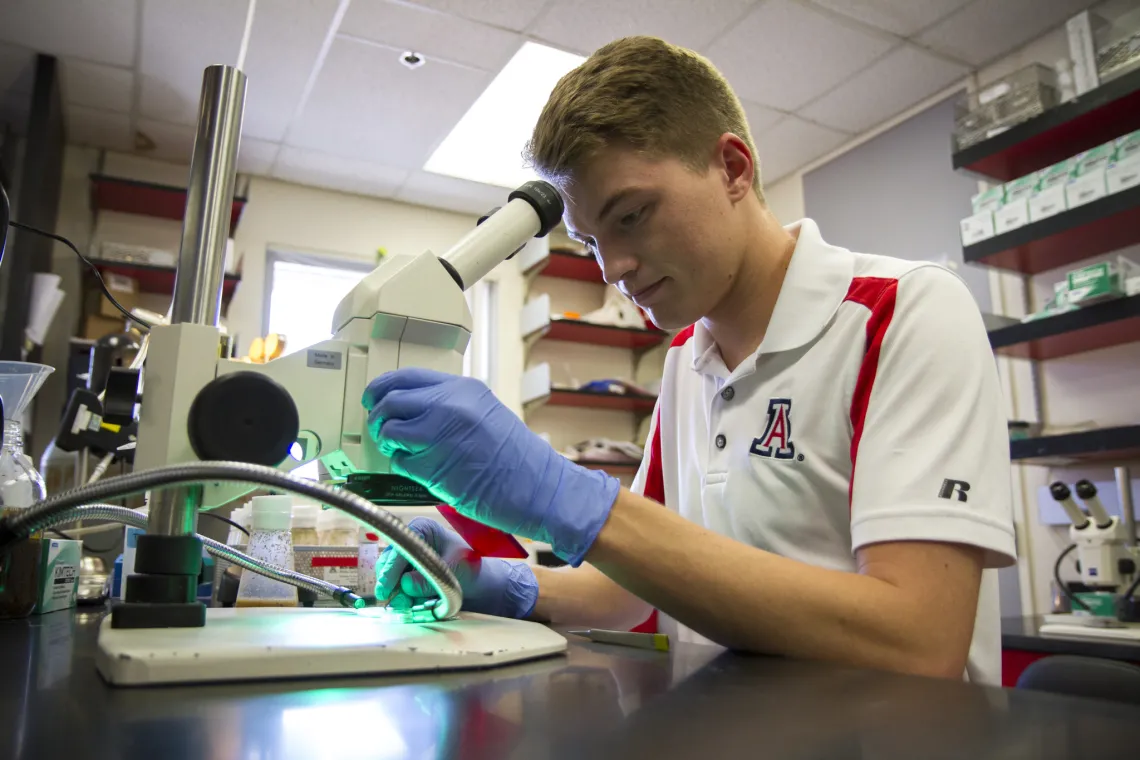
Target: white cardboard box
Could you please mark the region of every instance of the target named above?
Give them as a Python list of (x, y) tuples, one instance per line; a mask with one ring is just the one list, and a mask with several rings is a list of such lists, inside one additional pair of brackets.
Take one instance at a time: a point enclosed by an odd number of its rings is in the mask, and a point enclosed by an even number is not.
[(1070, 209), (1086, 204), (1104, 197), (1107, 193), (1105, 169), (1099, 169), (1073, 179), (1065, 187), (1065, 200)]
[(994, 223), (994, 215), (990, 212), (975, 214), (960, 221), (961, 238), (964, 245), (970, 245), (994, 236), (995, 232)]
[(1140, 185), (1140, 155), (1111, 166), (1106, 170), (1106, 188), (1108, 193), (1116, 193)]
[(1028, 204), (1030, 222), (1036, 222), (1067, 210), (1064, 184), (1058, 184), (1039, 192), (1029, 199)]
[(1002, 234), (1025, 225), (1029, 223), (1029, 210), (1028, 199), (1023, 198), (1007, 204), (994, 214), (994, 224), (996, 234)]

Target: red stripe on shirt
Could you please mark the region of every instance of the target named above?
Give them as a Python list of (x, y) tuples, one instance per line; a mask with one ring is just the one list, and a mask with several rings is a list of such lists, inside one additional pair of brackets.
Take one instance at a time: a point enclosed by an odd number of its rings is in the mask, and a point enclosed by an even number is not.
[(866, 277), (858, 277), (853, 279), (845, 300), (865, 305), (871, 312), (866, 325), (866, 342), (864, 355), (857, 378), (851, 404), (850, 415), (853, 431), (850, 454), (852, 467), (849, 483), (849, 505), (850, 509), (857, 453), (863, 431), (870, 397), (875, 379), (883, 341), (894, 312), (897, 289), (897, 279)]
[[(665, 504), (665, 496), (663, 478), (661, 446), (661, 419), (660, 408), (658, 408), (653, 427), (653, 434), (649, 449), (649, 460), (645, 484), (643, 490), (643, 495), (663, 505)], [(652, 633), (657, 632), (657, 613), (655, 610), (646, 621), (630, 630), (635, 632)], [(694, 326), (689, 326), (678, 333), (671, 342), (671, 348), (683, 346), (693, 336)]]

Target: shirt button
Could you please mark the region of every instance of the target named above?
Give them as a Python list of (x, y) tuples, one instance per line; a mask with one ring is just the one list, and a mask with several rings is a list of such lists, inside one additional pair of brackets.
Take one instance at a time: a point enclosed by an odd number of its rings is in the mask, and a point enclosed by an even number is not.
[(732, 400), (734, 396), (735, 392), (733, 386), (728, 386), (721, 391), (721, 396), (723, 400), (728, 401)]
[(722, 434), (718, 434), (715, 439), (715, 444), (718, 449), (724, 449), (726, 445), (726, 437)]

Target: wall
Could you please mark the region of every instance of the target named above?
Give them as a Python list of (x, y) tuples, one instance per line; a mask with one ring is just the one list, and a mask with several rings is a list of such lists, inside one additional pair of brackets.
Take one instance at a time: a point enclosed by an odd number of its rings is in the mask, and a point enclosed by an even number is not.
[(764, 187), (764, 193), (768, 207), (782, 223), (786, 225), (799, 220), (807, 216), (805, 209), (803, 181), (803, 173), (797, 172), (783, 178), (774, 184)]
[(958, 222), (971, 213), (970, 198), (976, 191), (976, 181), (952, 170), (949, 158), (950, 139), (954, 118), (953, 96), (864, 143), (832, 161), (803, 175), (804, 203), (826, 239), (851, 249), (915, 260), (931, 260), (949, 265), (963, 278), (983, 311), (991, 311), (988, 269), (963, 263)]

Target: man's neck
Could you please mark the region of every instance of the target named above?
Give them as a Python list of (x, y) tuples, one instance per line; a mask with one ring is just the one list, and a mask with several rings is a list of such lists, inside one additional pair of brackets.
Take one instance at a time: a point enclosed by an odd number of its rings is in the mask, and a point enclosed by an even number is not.
[(727, 369), (731, 372), (758, 348), (768, 328), (782, 284), (798, 238), (784, 229), (771, 212), (764, 208), (756, 221), (755, 232), (749, 239), (738, 276), (727, 295), (703, 321), (717, 345)]

